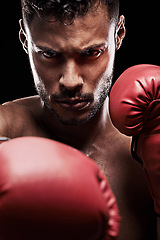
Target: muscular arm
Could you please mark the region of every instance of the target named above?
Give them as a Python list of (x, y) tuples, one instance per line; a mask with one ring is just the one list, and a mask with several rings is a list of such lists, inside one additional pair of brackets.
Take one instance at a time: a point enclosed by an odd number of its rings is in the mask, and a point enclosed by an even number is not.
[(32, 122), (31, 116), (31, 112), (28, 110), (26, 106), (22, 105), (13, 102), (9, 102), (2, 105), (0, 105), (0, 137), (4, 137), (11, 138), (20, 137), (26, 134), (27, 135), (26, 133), (30, 126)]
[(4, 137), (13, 138), (25, 136), (33, 136), (48, 137), (47, 133), (46, 132), (43, 128), (40, 120), (39, 113), (40, 105), (39, 98), (35, 96), (32, 97), (25, 98), (23, 99), (19, 99), (12, 102), (8, 102), (2, 105), (0, 105), (0, 137)]
[(6, 107), (2, 105), (0, 105), (0, 137), (8, 137), (8, 129), (9, 131), (8, 127), (9, 113), (10, 112), (8, 112)]

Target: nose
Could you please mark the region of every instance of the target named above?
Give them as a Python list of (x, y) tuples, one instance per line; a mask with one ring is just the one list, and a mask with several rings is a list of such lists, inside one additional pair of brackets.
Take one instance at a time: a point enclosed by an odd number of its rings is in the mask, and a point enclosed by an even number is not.
[(78, 72), (78, 68), (77, 65), (74, 60), (70, 59), (71, 60), (68, 60), (64, 68), (64, 72), (63, 72), (62, 76), (59, 81), (60, 86), (62, 86), (66, 88), (66, 89), (71, 91), (76, 89), (77, 88), (81, 88), (83, 85), (84, 84), (83, 79), (79, 74)]

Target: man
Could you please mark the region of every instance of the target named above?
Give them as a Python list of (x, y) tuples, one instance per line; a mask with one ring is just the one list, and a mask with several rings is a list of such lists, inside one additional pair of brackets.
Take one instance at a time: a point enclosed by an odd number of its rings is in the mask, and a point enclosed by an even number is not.
[(119, 16), (119, 5), (118, 0), (84, 1), (56, 1), (50, 0), (42, 1), (22, 0), (22, 4), (23, 20), (20, 20), (20, 40), (24, 49), (28, 55), (38, 96), (34, 96), (5, 103), (0, 109), (0, 134), (2, 137), (13, 138), (23, 136), (39, 136), (54, 139), (72, 146), (80, 150), (97, 162), (104, 171), (115, 195), (120, 209), (122, 220), (119, 239), (124, 240), (128, 239), (132, 240), (155, 239), (156, 232), (155, 217), (153, 210), (153, 204), (149, 192), (144, 173), (140, 165), (132, 159), (130, 152), (130, 147), (131, 139), (119, 133), (113, 126), (110, 120), (108, 109), (108, 95), (112, 82), (115, 53), (120, 47), (125, 36), (124, 16)]

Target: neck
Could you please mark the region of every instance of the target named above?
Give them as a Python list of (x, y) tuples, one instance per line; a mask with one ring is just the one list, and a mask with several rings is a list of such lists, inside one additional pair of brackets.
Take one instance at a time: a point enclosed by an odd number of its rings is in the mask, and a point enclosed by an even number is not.
[(43, 119), (45, 119), (45, 123), (48, 127), (49, 129), (52, 133), (53, 138), (68, 145), (72, 146), (80, 150), (81, 150), (89, 144), (100, 137), (101, 136), (102, 138), (102, 132), (103, 134), (107, 130), (107, 126), (109, 126), (109, 122), (108, 103), (108, 98), (107, 98), (104, 103), (102, 107), (96, 115), (87, 123), (80, 126), (70, 126), (60, 123), (46, 108), (44, 111), (45, 116), (43, 116)]

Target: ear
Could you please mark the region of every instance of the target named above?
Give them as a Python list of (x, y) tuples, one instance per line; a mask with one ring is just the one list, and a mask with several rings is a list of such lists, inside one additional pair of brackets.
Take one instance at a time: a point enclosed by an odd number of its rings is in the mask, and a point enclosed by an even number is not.
[(20, 28), (19, 35), (20, 42), (22, 43), (23, 48), (28, 55), (28, 44), (27, 37), (24, 26), (23, 21), (21, 18), (19, 21)]
[(125, 24), (125, 18), (122, 14), (119, 19), (118, 24), (116, 31), (116, 50), (117, 50), (121, 47), (123, 39), (124, 39), (126, 33)]

